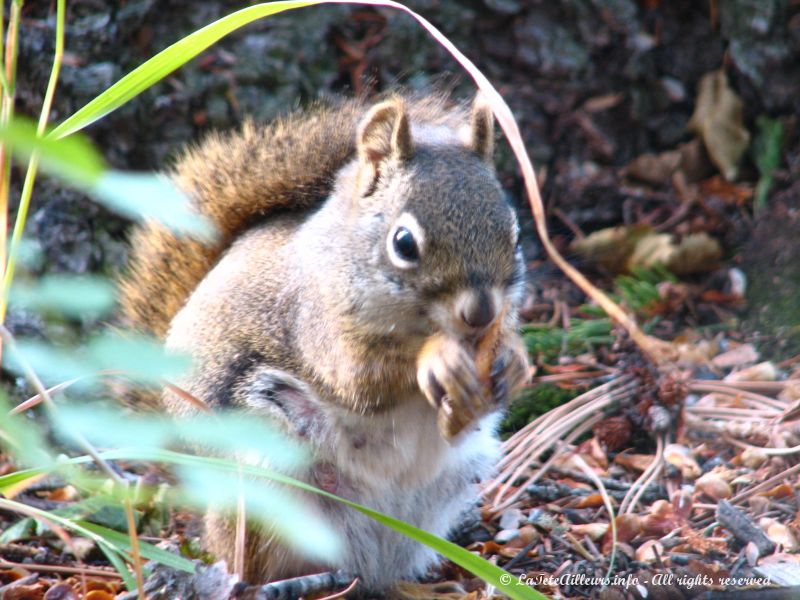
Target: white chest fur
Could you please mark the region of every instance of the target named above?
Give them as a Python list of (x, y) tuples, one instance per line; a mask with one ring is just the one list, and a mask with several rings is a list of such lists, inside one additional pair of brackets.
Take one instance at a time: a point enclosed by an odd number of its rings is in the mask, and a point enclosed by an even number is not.
[[(463, 434), (450, 445), (443, 440), (436, 427), (436, 411), (420, 396), (382, 415), (363, 416), (329, 408), (330, 429), (317, 445), (317, 460), (331, 462), (340, 475), (338, 494), (441, 536), (446, 536), (478, 498), (477, 481), (490, 472), (498, 456), (499, 444), (494, 434), (499, 412), (484, 417), (477, 428)], [(436, 560), (436, 554), (420, 544), (402, 536), (350, 509), (328, 506), (324, 509), (334, 526), (339, 530), (348, 549), (342, 555), (338, 568), (360, 573), (366, 584), (378, 587), (393, 580), (421, 576)]]

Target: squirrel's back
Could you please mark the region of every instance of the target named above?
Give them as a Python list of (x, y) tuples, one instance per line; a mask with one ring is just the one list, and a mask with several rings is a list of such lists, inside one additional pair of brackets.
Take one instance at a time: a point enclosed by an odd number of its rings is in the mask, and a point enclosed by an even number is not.
[[(183, 155), (172, 170), (171, 176), (189, 196), (195, 210), (209, 219), (218, 232), (213, 241), (201, 241), (187, 236), (179, 237), (158, 224), (148, 224), (135, 229), (131, 239), (128, 271), (120, 280), (120, 302), (125, 326), (163, 338), (172, 319), (184, 304), (187, 298), (234, 240), (244, 232), (276, 212), (310, 209), (330, 194), (336, 173), (355, 154), (357, 125), (371, 105), (360, 100), (350, 100), (327, 105), (317, 104), (264, 125), (246, 122), (240, 130), (224, 134), (215, 133)], [(469, 109), (463, 106), (452, 106), (444, 95), (432, 95), (405, 101), (412, 121), (447, 128), (462, 124)]]

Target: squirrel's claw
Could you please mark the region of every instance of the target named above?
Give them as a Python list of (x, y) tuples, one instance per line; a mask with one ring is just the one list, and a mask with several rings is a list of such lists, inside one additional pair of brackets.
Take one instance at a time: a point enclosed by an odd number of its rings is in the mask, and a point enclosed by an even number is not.
[(526, 382), (529, 376), (527, 358), (524, 347), (516, 338), (502, 344), (492, 365), (490, 374), (492, 397), (499, 407), (509, 401), (511, 393)]

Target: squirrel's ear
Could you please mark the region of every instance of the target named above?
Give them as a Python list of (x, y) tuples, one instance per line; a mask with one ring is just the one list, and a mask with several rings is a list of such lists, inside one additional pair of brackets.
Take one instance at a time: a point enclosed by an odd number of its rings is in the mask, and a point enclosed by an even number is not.
[(486, 161), (491, 163), (493, 158), (494, 142), (494, 117), (492, 111), (483, 94), (478, 93), (473, 101), (471, 115), (471, 131), (470, 146), (473, 151)]
[(383, 162), (393, 159), (403, 162), (414, 156), (414, 147), (404, 103), (401, 99), (397, 98), (382, 102), (372, 107), (359, 125), (357, 143), (357, 150), (361, 163), (363, 174), (363, 189), (371, 189), (380, 174), (380, 167)]

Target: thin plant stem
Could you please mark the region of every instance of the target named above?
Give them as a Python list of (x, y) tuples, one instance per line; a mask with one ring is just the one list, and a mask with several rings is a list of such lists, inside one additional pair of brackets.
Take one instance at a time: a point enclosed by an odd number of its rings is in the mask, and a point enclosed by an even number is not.
[[(128, 531), (131, 542), (131, 551), (137, 588), (137, 595), (139, 600), (146, 600), (144, 586), (143, 566), (135, 520), (133, 509), (133, 505), (129, 494), (125, 493), (124, 502)], [(126, 493), (127, 491), (127, 481), (126, 483)]]
[[(12, 120), (14, 109), (15, 83), (18, 42), (18, 35), (22, 4), (21, 0), (12, 0), (10, 8), (9, 21), (6, 33), (6, 41), (5, 50), (0, 43), (0, 66), (3, 70), (2, 89), (2, 96), (0, 100), (0, 126), (6, 126)], [(7, 239), (11, 166), (10, 153), (5, 143), (0, 143), (0, 272), (5, 276), (7, 253)], [(5, 310), (5, 301), (0, 299), (0, 323), (4, 322)], [(0, 24), (2, 24), (4, 15), (4, 1), (0, 6)], [(0, 341), (0, 358), (2, 355), (2, 345)]]
[[(4, 322), (7, 306), (8, 296), (13, 279), (19, 247), (26, 221), (39, 161), (39, 151), (34, 151), (30, 157), (16, 218), (6, 266), (3, 278), (2, 296), (0, 298), (0, 323)], [(66, 0), (57, 0), (56, 25), (56, 39), (53, 63), (37, 127), (37, 136), (43, 137), (45, 132), (63, 60), (64, 48), (65, 13)]]

